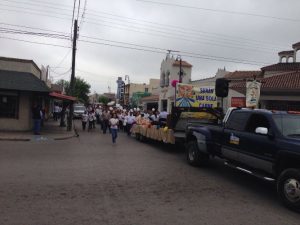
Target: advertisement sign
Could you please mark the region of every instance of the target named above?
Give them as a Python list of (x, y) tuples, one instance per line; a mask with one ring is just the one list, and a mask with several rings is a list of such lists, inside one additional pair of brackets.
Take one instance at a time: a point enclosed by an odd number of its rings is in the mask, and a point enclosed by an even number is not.
[(246, 98), (244, 97), (232, 97), (231, 100), (231, 107), (246, 107)]
[(246, 85), (246, 107), (252, 107), (256, 108), (258, 105), (259, 100), (260, 96), (260, 93), (261, 83), (256, 81), (251, 81), (253, 82), (247, 82)]
[(176, 90), (176, 107), (186, 107), (207, 108), (216, 108), (217, 106), (217, 98), (215, 94), (215, 87), (206, 86), (204, 87), (196, 87), (196, 86), (179, 83), (177, 83)]

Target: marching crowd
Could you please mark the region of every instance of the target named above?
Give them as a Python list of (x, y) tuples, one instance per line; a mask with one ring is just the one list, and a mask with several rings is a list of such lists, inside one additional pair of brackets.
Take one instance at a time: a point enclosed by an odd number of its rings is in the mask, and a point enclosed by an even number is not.
[(134, 124), (165, 124), (167, 119), (168, 114), (165, 110), (161, 112), (159, 112), (153, 108), (152, 110), (145, 111), (141, 111), (139, 108), (127, 109), (112, 107), (93, 106), (89, 106), (86, 110), (82, 115), (82, 130), (90, 131), (96, 128), (96, 124), (100, 125), (102, 133), (106, 134), (108, 130), (112, 137), (112, 142), (116, 144), (117, 135), (118, 131), (122, 131), (127, 133), (127, 135), (131, 136), (131, 129)]

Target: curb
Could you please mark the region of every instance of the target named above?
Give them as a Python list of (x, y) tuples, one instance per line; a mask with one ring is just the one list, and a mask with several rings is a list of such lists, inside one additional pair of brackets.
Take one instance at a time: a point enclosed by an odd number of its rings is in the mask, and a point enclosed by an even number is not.
[(0, 136), (0, 141), (29, 141), (32, 139), (28, 138), (1, 138)]

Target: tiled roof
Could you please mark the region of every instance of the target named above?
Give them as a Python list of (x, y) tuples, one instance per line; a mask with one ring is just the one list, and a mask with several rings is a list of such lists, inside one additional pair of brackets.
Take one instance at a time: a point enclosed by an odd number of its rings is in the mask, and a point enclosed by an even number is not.
[(299, 71), (300, 69), (300, 63), (298, 62), (294, 63), (279, 63), (271, 65), (261, 68), (261, 70), (266, 71)]
[(261, 72), (262, 71), (234, 71), (236, 72), (231, 72), (225, 75), (224, 77), (228, 79), (240, 79), (253, 78), (254, 76), (259, 77), (262, 75)]
[(296, 43), (291, 46), (294, 48), (300, 48), (300, 42)]
[[(261, 82), (262, 80), (262, 91), (272, 90), (275, 91), (285, 90), (294, 91), (300, 91), (300, 72), (292, 72), (290, 73), (285, 73), (266, 78), (260, 79)], [(236, 90), (245, 94), (246, 82), (237, 82), (231, 84), (230, 88)]]
[(30, 73), (18, 72), (10, 71), (0, 70), (0, 89), (13, 90), (27, 91), (40, 92), (47, 92), (51, 91), (49, 89), (43, 81), (37, 78), (37, 77)]
[(150, 96), (149, 96), (141, 98), (141, 100), (142, 102), (147, 101), (159, 101), (159, 96), (157, 95), (152, 95)]
[[(185, 61), (182, 61), (181, 63), (182, 67), (192, 67), (192, 65)], [(178, 66), (179, 68), (180, 64), (180, 61), (175, 61), (173, 64), (173, 66)]]
[(294, 54), (294, 51), (292, 50), (288, 51), (282, 51), (277, 54), (280, 55), (285, 55), (290, 54)]

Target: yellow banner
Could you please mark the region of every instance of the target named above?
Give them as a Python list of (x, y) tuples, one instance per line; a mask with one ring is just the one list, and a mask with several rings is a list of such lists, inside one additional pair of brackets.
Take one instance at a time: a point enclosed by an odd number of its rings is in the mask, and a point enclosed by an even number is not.
[(216, 108), (217, 106), (217, 98), (215, 94), (215, 87), (206, 86), (202, 87), (198, 87), (191, 85), (177, 83), (176, 90), (176, 107), (186, 107), (207, 108)]

